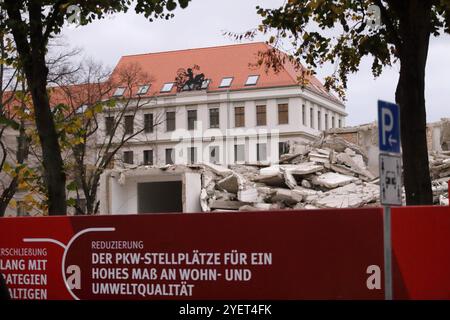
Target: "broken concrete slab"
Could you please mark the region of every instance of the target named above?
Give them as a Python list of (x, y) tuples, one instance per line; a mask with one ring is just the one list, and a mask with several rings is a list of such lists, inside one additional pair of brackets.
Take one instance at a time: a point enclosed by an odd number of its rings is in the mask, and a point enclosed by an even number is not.
[(260, 175), (265, 176), (272, 176), (280, 173), (281, 172), (280, 165), (274, 165), (272, 166), (263, 168), (259, 170)]
[(214, 195), (215, 199), (222, 200), (236, 200), (236, 194), (227, 192), (228, 191), (223, 191), (215, 190), (215, 194)]
[(208, 204), (208, 199), (209, 197), (207, 193), (206, 189), (202, 189), (201, 191), (200, 198), (200, 202), (201, 208), (203, 212), (210, 212), (211, 210)]
[(312, 148), (310, 145), (306, 144), (302, 144), (295, 142), (290, 144), (290, 148), (289, 153), (292, 154), (301, 155), (305, 155), (310, 152)]
[(356, 154), (357, 153), (353, 150), (349, 148), (345, 148), (344, 152), (349, 155), (351, 156), (355, 156)]
[(449, 206), (449, 199), (443, 195), (440, 195), (439, 198), (439, 204), (443, 206)]
[[(264, 209), (257, 208), (251, 205), (245, 205), (241, 207), (240, 206), (239, 211), (260, 211)], [(270, 209), (265, 209), (268, 210)]]
[(320, 154), (324, 155), (328, 157), (330, 156), (330, 149), (324, 149), (319, 148), (315, 149), (315, 153), (316, 152)]
[(281, 188), (277, 189), (275, 194), (272, 198), (271, 200), (275, 202), (283, 202), (289, 205), (292, 205), (302, 201), (302, 197), (301, 193), (295, 190), (279, 189)]
[(327, 188), (332, 189), (349, 184), (357, 180), (357, 178), (336, 173), (332, 172), (328, 172), (316, 177), (312, 179), (312, 184), (320, 186)]
[(256, 201), (254, 202), (261, 203), (270, 202), (272, 197), (276, 192), (276, 189), (275, 189), (268, 187), (256, 187), (258, 195)]
[(286, 163), (290, 163), (294, 164), (299, 163), (304, 159), (304, 155), (300, 154), (285, 154), (280, 156), (280, 160), (279, 163), (282, 164)]
[(294, 189), (296, 186), (297, 188), (297, 182), (293, 175), (292, 175), (290, 170), (283, 170), (283, 176), (285, 180), (285, 183), (290, 189)]
[(362, 148), (357, 145), (350, 142), (341, 137), (335, 136), (327, 136), (321, 143), (322, 148), (326, 147), (331, 149), (335, 151), (336, 152), (345, 152), (346, 149), (349, 149), (363, 156), (365, 161), (368, 159), (367, 154)]
[(309, 180), (303, 179), (301, 183), (301, 186), (308, 189), (312, 188), (312, 186), (310, 182), (308, 181)]
[(277, 207), (273, 205), (274, 204), (268, 203), (256, 203), (252, 206), (260, 210), (273, 210), (276, 209), (274, 210), (278, 209), (273, 207)]
[(206, 188), (211, 185), (215, 185), (215, 179), (216, 177), (212, 172), (208, 171), (204, 171), (202, 175), (202, 187), (205, 188)]
[(229, 175), (233, 174), (233, 172), (231, 169), (218, 165), (210, 163), (205, 163), (204, 166), (216, 174), (223, 177), (227, 177)]
[(340, 173), (349, 176), (355, 176), (356, 174), (355, 172), (346, 166), (338, 164), (330, 164), (329, 169), (330, 169), (338, 173)]
[(209, 208), (210, 207), (212, 209), (218, 209), (233, 210), (237, 210), (241, 207), (245, 205), (249, 205), (249, 203), (242, 202), (240, 201), (220, 200), (213, 200), (210, 204)]
[(320, 171), (324, 169), (324, 167), (313, 162), (307, 162), (303, 163), (289, 166), (283, 166), (281, 167), (288, 171), (292, 174), (295, 175), (305, 175), (313, 173)]
[[(366, 178), (368, 178), (365, 180), (372, 180), (376, 178), (367, 168), (364, 163), (363, 159), (361, 155), (355, 156), (351, 156), (346, 153), (339, 153), (336, 158), (338, 163), (344, 164), (347, 168), (350, 171)], [(338, 164), (334, 165), (330, 167), (333, 168), (333, 166), (338, 166)], [(339, 168), (344, 169), (342, 166)]]
[(217, 186), (221, 189), (232, 193), (237, 193), (239, 190), (239, 180), (237, 175), (236, 174), (232, 174), (228, 176), (217, 182)]
[(368, 183), (364, 183), (359, 185), (353, 183), (348, 185), (332, 190), (324, 194), (324, 197), (318, 198), (313, 204), (321, 208), (357, 208), (369, 203), (376, 201), (379, 197), (379, 186), (372, 184)]
[(324, 155), (319, 153), (310, 152), (308, 158), (310, 162), (313, 162), (326, 164), (330, 163), (330, 161), (329, 156)]
[(252, 203), (254, 202), (258, 202), (258, 190), (255, 188), (250, 188), (246, 189), (238, 191), (238, 200), (244, 202)]
[(286, 187), (285, 180), (283, 174), (279, 173), (278, 174), (270, 175), (260, 175), (253, 179), (254, 182), (258, 182), (263, 183), (269, 186), (278, 187)]

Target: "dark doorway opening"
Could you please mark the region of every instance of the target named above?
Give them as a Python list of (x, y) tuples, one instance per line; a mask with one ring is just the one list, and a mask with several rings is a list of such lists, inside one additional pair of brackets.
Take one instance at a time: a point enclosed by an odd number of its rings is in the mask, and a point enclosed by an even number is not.
[(138, 214), (147, 213), (156, 213), (179, 212), (183, 212), (182, 199), (182, 181), (168, 181), (164, 182), (158, 182), (138, 183)]

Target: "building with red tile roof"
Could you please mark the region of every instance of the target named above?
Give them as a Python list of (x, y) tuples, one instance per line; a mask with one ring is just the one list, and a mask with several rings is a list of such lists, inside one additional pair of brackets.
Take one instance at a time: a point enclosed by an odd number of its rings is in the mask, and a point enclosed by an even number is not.
[[(205, 74), (206, 79), (210, 80), (206, 92), (215, 92), (266, 89), (271, 88), (299, 86), (298, 78), (301, 74), (301, 70), (297, 70), (294, 64), (286, 58), (282, 68), (277, 72), (271, 69), (265, 70), (265, 65), (257, 66), (258, 53), (274, 49), (263, 42), (251, 43), (181, 50), (122, 56), (115, 69), (117, 71), (130, 65), (136, 64), (140, 66), (144, 72), (151, 74), (155, 78), (148, 93), (154, 95), (171, 95), (176, 94), (176, 86), (167, 92), (161, 92), (164, 84), (173, 82), (180, 68), (188, 68), (196, 65), (201, 68), (197, 71)], [(336, 103), (342, 104), (338, 99), (327, 91), (316, 77), (310, 76), (306, 89), (329, 99)], [(258, 76), (257, 84), (253, 85), (247, 85), (247, 80), (250, 75)], [(223, 78), (232, 78), (230, 86), (221, 86)]]
[[(242, 44), (152, 53), (123, 56), (115, 67), (112, 77), (118, 86), (114, 96), (135, 96), (141, 99), (148, 99), (148, 103), (136, 117), (135, 123), (142, 123), (151, 116), (152, 120), (158, 118), (163, 120), (157, 127), (146, 135), (129, 143), (126, 162), (132, 160), (133, 164), (162, 164), (176, 162), (171, 156), (180, 140), (186, 141), (203, 140), (201, 144), (189, 147), (184, 151), (185, 162), (203, 162), (208, 161), (224, 164), (239, 162), (278, 161), (280, 154), (288, 151), (287, 141), (308, 141), (318, 136), (322, 130), (344, 126), (346, 114), (344, 104), (332, 94), (328, 92), (316, 77), (309, 76), (305, 86), (300, 85), (299, 78), (302, 74), (302, 67), (297, 68), (288, 58), (284, 59), (276, 72), (258, 64), (261, 54), (274, 49), (264, 42)], [(150, 80), (141, 83), (130, 91), (120, 85), (120, 74), (132, 68), (138, 69)], [(208, 144), (218, 133), (224, 141), (213, 146)], [(258, 132), (266, 132), (265, 135), (276, 137), (276, 143), (266, 138), (260, 140)], [(200, 79), (195, 91), (191, 82), (182, 82), (194, 78)], [(288, 57), (285, 53), (276, 51), (280, 57)], [(147, 158), (151, 151), (151, 161)], [(237, 139), (243, 140), (237, 143)]]

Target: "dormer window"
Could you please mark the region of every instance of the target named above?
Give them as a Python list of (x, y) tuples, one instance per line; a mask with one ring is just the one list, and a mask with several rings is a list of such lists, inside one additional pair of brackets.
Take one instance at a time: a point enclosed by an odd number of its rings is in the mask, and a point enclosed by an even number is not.
[(137, 95), (143, 95), (147, 93), (150, 87), (149, 85), (144, 85), (140, 86), (137, 92)]
[(223, 78), (219, 86), (219, 88), (221, 88), (230, 87), (233, 80), (233, 77), (225, 77), (227, 78)]
[(113, 97), (120, 97), (124, 95), (126, 89), (124, 88), (126, 87), (118, 87), (115, 92), (114, 91)]
[(162, 88), (161, 91), (162, 92), (170, 92), (172, 90), (174, 83), (165, 83)]
[(210, 79), (205, 79), (207, 80), (204, 80), (202, 84), (201, 89), (207, 89), (211, 81)]
[(89, 105), (84, 104), (82, 105), (76, 109), (75, 113), (78, 114), (82, 114), (87, 110), (88, 106)]
[(253, 75), (249, 76), (245, 85), (248, 86), (256, 85), (258, 81), (259, 77), (259, 75)]

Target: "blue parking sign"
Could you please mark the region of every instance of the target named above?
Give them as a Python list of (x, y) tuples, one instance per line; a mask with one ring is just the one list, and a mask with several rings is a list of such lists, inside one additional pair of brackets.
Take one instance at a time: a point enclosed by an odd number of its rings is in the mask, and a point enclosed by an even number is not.
[(397, 104), (387, 102), (378, 100), (378, 116), (379, 138), (379, 147), (380, 151), (384, 152), (393, 153), (400, 153), (401, 140), (400, 139), (400, 110)]

